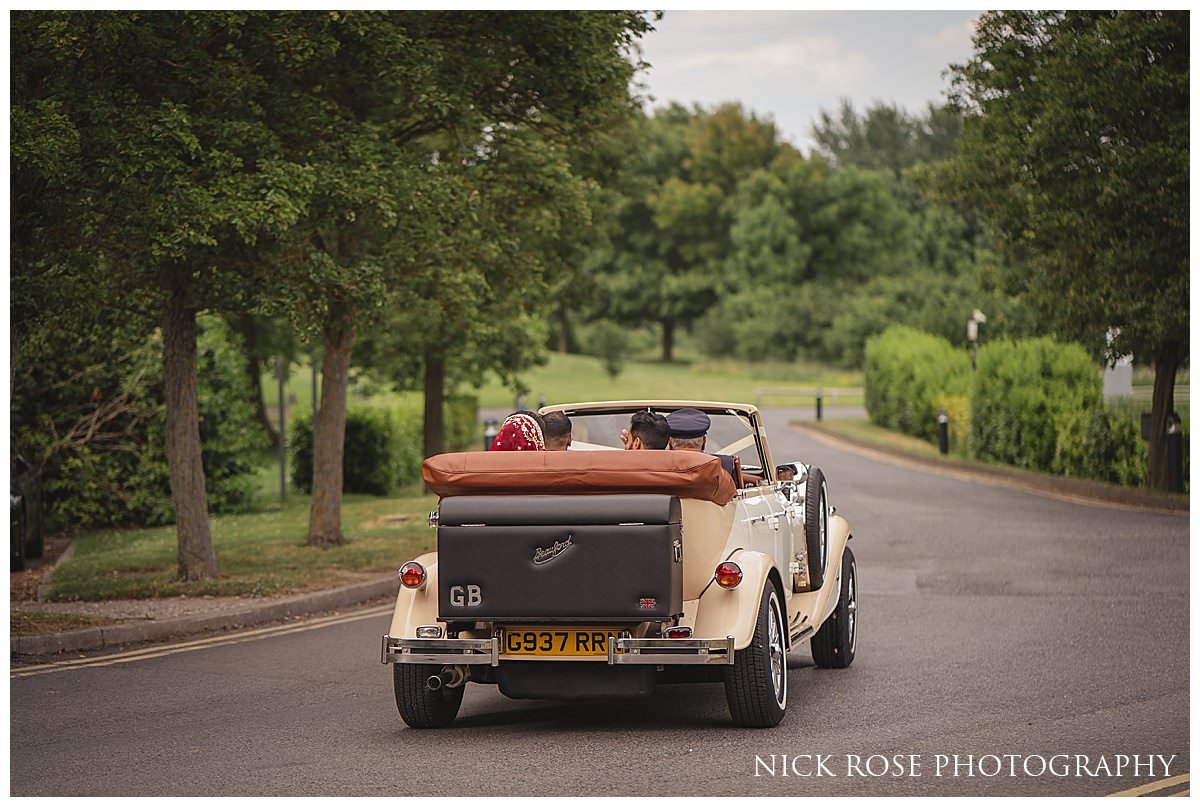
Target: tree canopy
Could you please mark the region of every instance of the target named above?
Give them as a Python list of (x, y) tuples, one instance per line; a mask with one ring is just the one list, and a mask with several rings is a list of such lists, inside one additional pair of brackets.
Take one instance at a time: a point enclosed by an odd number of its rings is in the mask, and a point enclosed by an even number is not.
[(954, 67), (955, 100), (967, 113), (959, 155), (950, 165), (947, 184), (989, 218), (1010, 254), (1018, 255), (1024, 268), (1009, 280), (1038, 309), (1047, 327), (1099, 349), (1108, 330), (1118, 332), (1109, 352), (1114, 357), (1129, 353), (1154, 359), (1156, 373), (1150, 477), (1152, 485), (1165, 482), (1165, 454), (1162, 448), (1175, 371), (1187, 353), (1189, 333), (1189, 15), (1185, 12), (1137, 11), (1105, 12), (1008, 12), (983, 14), (976, 27), (974, 59)]

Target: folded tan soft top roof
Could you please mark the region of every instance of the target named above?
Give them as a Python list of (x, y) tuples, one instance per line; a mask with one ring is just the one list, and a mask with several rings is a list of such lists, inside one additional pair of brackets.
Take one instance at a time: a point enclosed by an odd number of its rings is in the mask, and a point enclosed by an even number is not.
[(732, 480), (716, 456), (690, 451), (593, 451), (467, 452), (443, 454), (428, 458), (423, 465), (423, 477), (429, 488), (440, 496), (513, 493), (574, 494), (659, 493), (711, 501), (723, 506), (733, 498), (736, 491)]

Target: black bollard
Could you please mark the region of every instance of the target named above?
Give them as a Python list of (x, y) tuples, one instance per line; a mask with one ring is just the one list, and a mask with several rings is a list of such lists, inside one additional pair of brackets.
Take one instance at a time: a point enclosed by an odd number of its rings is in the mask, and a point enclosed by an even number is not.
[(948, 454), (949, 447), (948, 428), (948, 417), (947, 410), (943, 408), (939, 410), (937, 418), (938, 428), (938, 445), (940, 454), (944, 455)]
[(819, 388), (816, 393), (815, 402), (815, 408), (816, 420), (818, 421), (822, 420), (823, 391)]
[(1177, 413), (1168, 418), (1166, 441), (1167, 475), (1168, 489), (1172, 492), (1180, 493), (1184, 492), (1183, 475), (1183, 462), (1181, 421)]

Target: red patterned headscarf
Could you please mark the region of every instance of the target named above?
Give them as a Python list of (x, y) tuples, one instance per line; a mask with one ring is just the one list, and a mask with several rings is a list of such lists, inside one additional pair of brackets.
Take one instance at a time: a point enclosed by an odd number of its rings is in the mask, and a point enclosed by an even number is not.
[(536, 421), (527, 414), (517, 413), (507, 417), (495, 439), (491, 450), (512, 451), (545, 451), (545, 445), (542, 430)]

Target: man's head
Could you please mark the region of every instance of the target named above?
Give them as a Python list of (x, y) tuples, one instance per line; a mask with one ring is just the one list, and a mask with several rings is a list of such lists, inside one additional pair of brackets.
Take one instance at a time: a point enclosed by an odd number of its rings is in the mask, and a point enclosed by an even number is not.
[(711, 423), (708, 415), (694, 408), (684, 408), (669, 413), (666, 418), (670, 433), (669, 446), (672, 450), (682, 450), (703, 451), (706, 443), (706, 435)]
[(572, 440), (572, 428), (570, 420), (566, 415), (560, 412), (551, 412), (543, 416), (546, 450), (552, 451), (557, 450), (566, 450)]
[(668, 446), (669, 430), (666, 418), (662, 415), (646, 410), (633, 413), (631, 417), (629, 431), (630, 439), (626, 445), (627, 449), (650, 449), (659, 450), (664, 449)]

